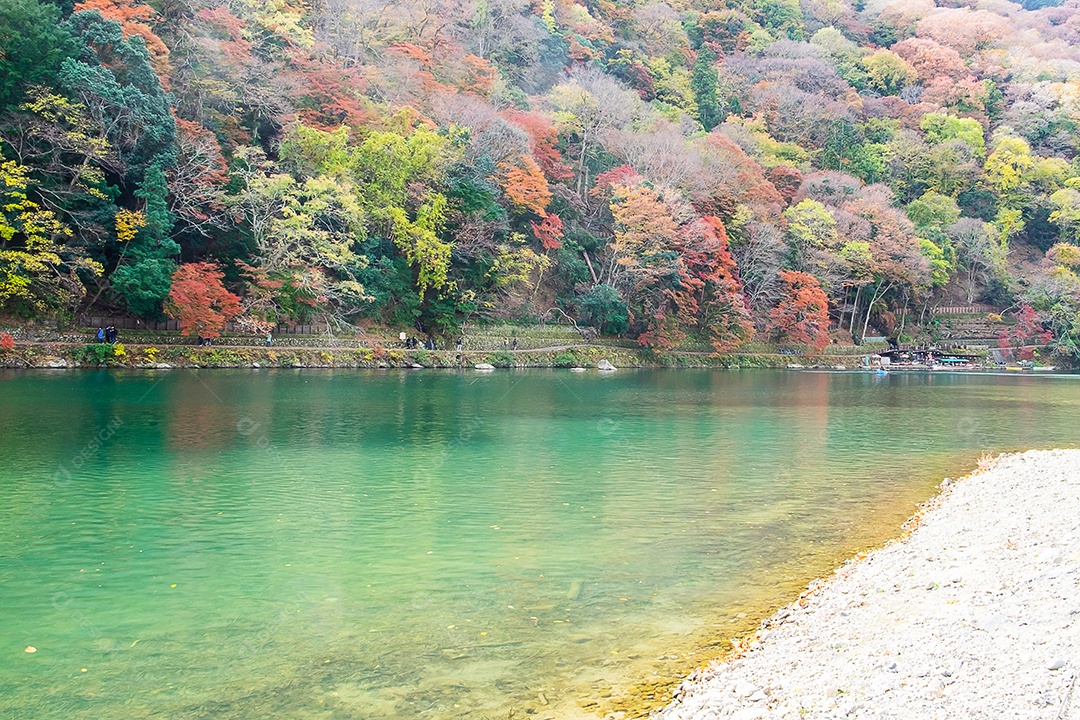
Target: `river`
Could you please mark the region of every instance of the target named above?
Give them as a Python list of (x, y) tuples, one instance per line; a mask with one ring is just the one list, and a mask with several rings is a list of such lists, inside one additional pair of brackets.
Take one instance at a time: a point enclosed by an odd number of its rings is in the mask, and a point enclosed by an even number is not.
[(887, 374), (763, 371), (500, 371), (492, 373), (426, 371), (217, 370), (158, 372), (0, 372), (0, 718), (338, 719), (589, 718), (648, 707), (682, 674), (730, 647), (728, 642), (851, 554), (886, 541), (945, 476), (968, 472), (983, 453), (1080, 444), (1080, 377), (927, 373)]

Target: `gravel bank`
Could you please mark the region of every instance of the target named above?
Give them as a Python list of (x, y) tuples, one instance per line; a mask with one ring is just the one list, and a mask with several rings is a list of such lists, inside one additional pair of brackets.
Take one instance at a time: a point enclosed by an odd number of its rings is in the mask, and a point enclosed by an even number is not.
[(912, 534), (844, 567), (764, 623), (758, 637), (741, 657), (705, 668), (684, 682), (671, 705), (653, 715), (656, 720), (692, 720), (782, 718), (1040, 718), (1080, 720), (1080, 688), (1072, 689), (1080, 666), (1080, 450), (1053, 450), (1002, 456), (988, 468), (950, 485), (930, 505)]

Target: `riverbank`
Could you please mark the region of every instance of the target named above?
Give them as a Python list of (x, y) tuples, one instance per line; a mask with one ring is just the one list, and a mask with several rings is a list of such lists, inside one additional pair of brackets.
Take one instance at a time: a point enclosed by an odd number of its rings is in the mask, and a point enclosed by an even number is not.
[(736, 656), (698, 671), (677, 690), (675, 702), (651, 716), (657, 720), (812, 718), (998, 718), (1080, 718), (1080, 701), (1072, 690), (1080, 668), (1080, 565), (1080, 513), (1080, 450), (1054, 450), (1004, 456), (963, 480), (943, 483), (943, 490), (907, 527), (909, 534), (862, 559), (849, 563), (824, 582), (815, 582), (799, 600), (765, 620), (756, 636)]
[(487, 364), (499, 368), (594, 368), (604, 360), (618, 368), (784, 368), (798, 362), (798, 367), (857, 368), (863, 366), (863, 356), (850, 351), (811, 356), (761, 352), (717, 354), (691, 351), (656, 353), (643, 349), (600, 344), (570, 343), (527, 349), (410, 350), (342, 340), (333, 345), (255, 347), (226, 345), (206, 346), (120, 343), (116, 345), (57, 342), (19, 342), (11, 351), (0, 351), (0, 368), (87, 368), (110, 367), (135, 369), (220, 368), (471, 368), (478, 364)]

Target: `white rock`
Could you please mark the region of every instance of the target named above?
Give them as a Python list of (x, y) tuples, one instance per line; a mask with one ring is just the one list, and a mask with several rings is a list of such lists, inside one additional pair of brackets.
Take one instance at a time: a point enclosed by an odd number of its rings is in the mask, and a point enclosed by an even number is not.
[(751, 683), (745, 680), (740, 680), (734, 687), (734, 692), (737, 697), (742, 698), (746, 698), (759, 691), (758, 687)]
[(486, 363), (479, 363), (474, 365), (474, 369), (481, 371), (491, 371), (496, 369), (493, 365)]
[(618, 369), (608, 360), (605, 359), (600, 361), (597, 366), (597, 369), (603, 371), (614, 371)]

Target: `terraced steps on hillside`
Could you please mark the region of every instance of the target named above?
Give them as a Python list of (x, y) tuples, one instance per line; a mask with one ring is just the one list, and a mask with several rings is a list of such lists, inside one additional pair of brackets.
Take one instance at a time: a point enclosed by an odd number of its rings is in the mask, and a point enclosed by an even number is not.
[(974, 344), (996, 345), (999, 335), (1010, 327), (1010, 323), (989, 314), (977, 315), (936, 315), (935, 319), (937, 326), (937, 335), (941, 341), (950, 342), (970, 342)]

